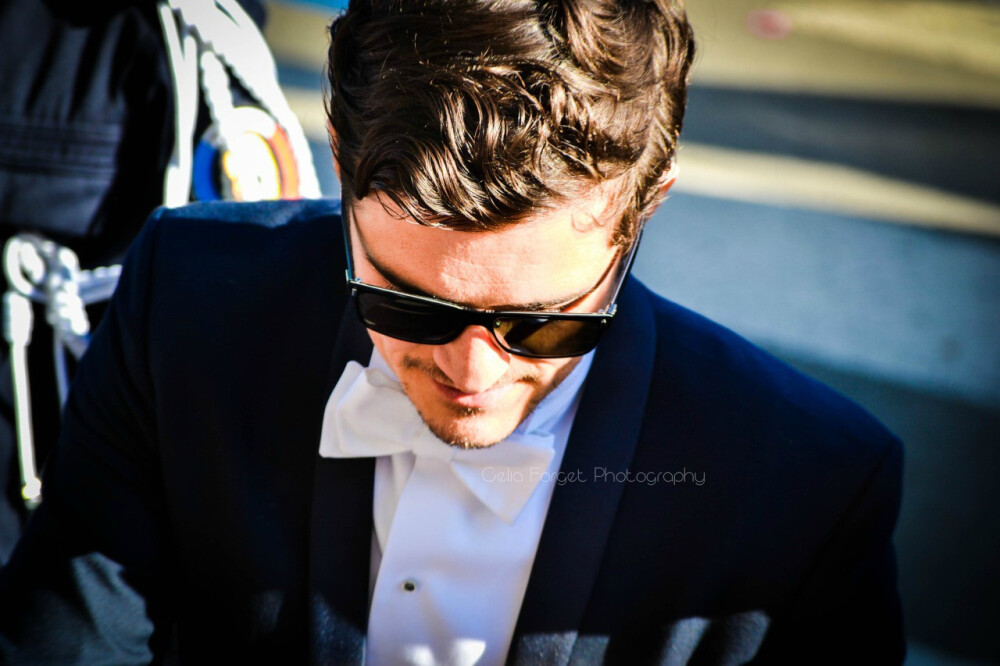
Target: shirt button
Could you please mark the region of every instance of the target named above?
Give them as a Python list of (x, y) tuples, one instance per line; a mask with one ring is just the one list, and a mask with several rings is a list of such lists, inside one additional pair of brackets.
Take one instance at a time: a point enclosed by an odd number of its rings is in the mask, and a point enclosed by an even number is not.
[(416, 591), (417, 587), (417, 583), (411, 579), (407, 579), (402, 583), (401, 587), (404, 592), (412, 592)]

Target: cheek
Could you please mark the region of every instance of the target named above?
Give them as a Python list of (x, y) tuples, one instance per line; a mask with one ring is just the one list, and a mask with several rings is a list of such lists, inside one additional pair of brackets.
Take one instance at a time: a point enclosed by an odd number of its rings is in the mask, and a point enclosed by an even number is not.
[(369, 335), (379, 353), (396, 376), (406, 386), (413, 386), (415, 381), (420, 382), (426, 378), (435, 374), (436, 364), (433, 359), (433, 351), (436, 347), (408, 342), (385, 336), (369, 330)]
[(368, 334), (377, 350), (390, 367), (398, 376), (400, 371), (400, 366), (404, 356), (412, 356), (423, 346), (382, 335), (368, 329)]
[(578, 362), (576, 358), (564, 359), (525, 359), (518, 357), (511, 357), (515, 359), (511, 365), (512, 373), (516, 376), (531, 377), (538, 386), (545, 387), (564, 378)]

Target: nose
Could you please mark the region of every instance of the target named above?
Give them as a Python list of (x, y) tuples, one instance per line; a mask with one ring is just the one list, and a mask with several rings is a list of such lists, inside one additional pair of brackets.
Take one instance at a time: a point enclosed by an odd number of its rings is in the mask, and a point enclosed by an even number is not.
[(458, 338), (446, 344), (435, 346), (433, 354), (433, 358), (439, 369), (443, 371), (455, 388), (466, 393), (477, 393), (487, 390), (496, 384), (509, 368), (512, 356), (497, 345), (491, 333), (481, 326), (470, 326), (464, 330)]

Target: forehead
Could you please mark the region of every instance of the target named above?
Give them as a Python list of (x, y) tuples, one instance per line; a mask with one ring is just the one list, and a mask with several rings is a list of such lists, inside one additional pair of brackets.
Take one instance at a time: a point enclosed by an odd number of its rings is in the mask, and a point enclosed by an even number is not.
[(425, 293), (477, 307), (489, 307), (502, 304), (557, 301), (578, 294), (596, 284), (617, 252), (611, 245), (612, 224), (601, 217), (607, 202), (602, 194), (596, 193), (562, 209), (544, 211), (502, 230), (468, 232), (424, 226), (385, 207), (377, 197), (371, 196), (355, 202), (351, 210), (354, 223), (354, 257), (359, 275), (365, 281), (382, 278), (374, 269), (374, 263)]

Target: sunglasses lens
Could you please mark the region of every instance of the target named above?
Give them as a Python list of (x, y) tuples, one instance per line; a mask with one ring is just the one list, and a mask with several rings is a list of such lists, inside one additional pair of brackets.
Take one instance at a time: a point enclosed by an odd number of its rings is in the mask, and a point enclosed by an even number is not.
[(606, 320), (593, 318), (584, 320), (560, 319), (541, 316), (537, 317), (498, 318), (494, 331), (512, 353), (528, 356), (543, 357), (567, 357), (585, 354), (595, 347), (606, 327)]
[(460, 311), (405, 297), (397, 298), (385, 293), (357, 292), (356, 297), (357, 309), (364, 324), (369, 328), (379, 333), (403, 340), (425, 344), (443, 344), (455, 338), (464, 328)]
[[(435, 345), (449, 343), (468, 327), (475, 325), (489, 325), (489, 320), (461, 309), (422, 300), (404, 294), (396, 295), (384, 292), (363, 291), (355, 289), (354, 295), (359, 315), (364, 324), (370, 329), (387, 336), (415, 343)], [(502, 346), (510, 352), (524, 357), (549, 358), (579, 356), (593, 349), (607, 326), (608, 318), (566, 319), (544, 315), (532, 316), (528, 315), (506, 316), (500, 314), (492, 321), (494, 334)]]

